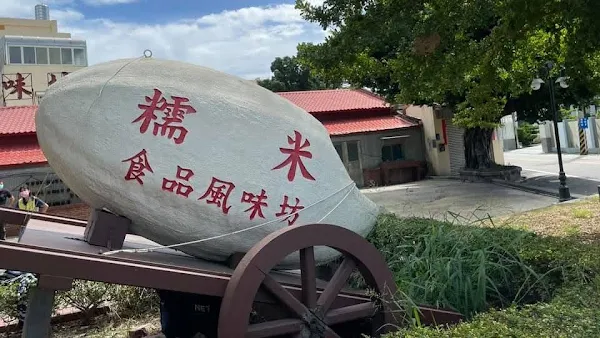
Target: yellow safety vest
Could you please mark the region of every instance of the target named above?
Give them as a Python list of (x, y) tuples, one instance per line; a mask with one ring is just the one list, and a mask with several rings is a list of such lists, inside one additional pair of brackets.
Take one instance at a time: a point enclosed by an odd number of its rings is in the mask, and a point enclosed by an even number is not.
[(33, 197), (29, 199), (29, 200), (26, 205), (23, 201), (23, 198), (19, 199), (18, 202), (18, 207), (20, 210), (31, 211), (37, 211), (35, 199)]

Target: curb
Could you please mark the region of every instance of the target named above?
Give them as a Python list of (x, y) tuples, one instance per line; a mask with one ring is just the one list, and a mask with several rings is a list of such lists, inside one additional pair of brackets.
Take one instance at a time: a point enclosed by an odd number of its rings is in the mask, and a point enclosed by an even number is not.
[[(558, 192), (542, 188), (534, 187), (522, 184), (522, 183), (511, 182), (499, 180), (492, 180), (491, 182), (496, 185), (508, 187), (523, 191), (546, 196), (553, 197), (558, 199), (559, 197)], [(591, 196), (576, 194), (571, 194), (571, 199), (567, 201), (557, 203), (566, 203), (578, 200), (584, 198)]]
[[(75, 321), (83, 318), (83, 314), (80, 310), (72, 308), (66, 308), (64, 309), (59, 309), (58, 311), (64, 310), (66, 312), (62, 313), (51, 316), (51, 324), (60, 324)], [(18, 324), (15, 320), (14, 322), (4, 323), (0, 327), (0, 333), (14, 332), (19, 330)], [(92, 316), (96, 317), (97, 316), (109, 313), (110, 309), (108, 305), (104, 305), (99, 307), (94, 310)]]
[(527, 186), (521, 183), (511, 182), (500, 180), (491, 180), (491, 183), (497, 185), (511, 188), (540, 195), (544, 195), (546, 196), (558, 198), (559, 197), (558, 192), (554, 192), (549, 190)]

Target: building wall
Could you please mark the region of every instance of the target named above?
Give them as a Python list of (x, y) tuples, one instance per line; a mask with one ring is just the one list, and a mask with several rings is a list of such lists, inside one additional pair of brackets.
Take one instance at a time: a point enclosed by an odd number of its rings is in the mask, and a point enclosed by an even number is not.
[[(561, 148), (564, 153), (576, 154), (580, 153), (579, 134), (579, 120), (570, 120), (558, 123), (559, 134), (560, 138)], [(594, 117), (588, 117), (588, 129), (585, 130), (588, 153), (595, 154), (600, 154), (600, 121)], [(542, 144), (542, 150), (546, 153), (552, 153), (556, 152), (556, 143), (555, 138), (554, 125), (552, 121), (546, 121), (539, 125), (540, 133), (540, 140)]]
[[(382, 163), (381, 150), (382, 146), (387, 143), (393, 142), (402, 144), (403, 153), (406, 160), (416, 160), (425, 161), (422, 140), (421, 128), (411, 128), (397, 131), (340, 136), (331, 136), (332, 142), (359, 141), (360, 147), (360, 155), (363, 169), (369, 169), (378, 167)], [(396, 136), (407, 136), (401, 138), (390, 140), (381, 140), (385, 137), (393, 137)]]
[(505, 164), (504, 155), (504, 140), (499, 136), (500, 134), (500, 128), (497, 128), (494, 132), (494, 136), (492, 140), (492, 148), (493, 158), (495, 163), (503, 165)]
[(6, 107), (39, 104), (39, 100), (37, 98), (38, 94), (42, 95), (47, 90), (53, 74), (58, 79), (64, 75), (63, 72), (70, 73), (83, 68), (85, 66), (63, 65), (5, 65), (2, 73), (3, 81), (10, 80), (14, 81), (19, 73), (26, 78), (25, 82), (26, 84), (25, 88), (33, 93), (30, 95), (23, 93), (22, 99), (19, 100), (17, 94), (12, 94), (8, 91), (4, 91), (5, 103)]
[(501, 118), (501, 125), (499, 128), (499, 133), (498, 138), (502, 140), (503, 144), (503, 150), (512, 150), (517, 149), (517, 136), (515, 133), (516, 123), (512, 114), (511, 115), (507, 115)]
[[(37, 104), (50, 84), (68, 74), (87, 66), (87, 47), (85, 41), (72, 39), (70, 33), (59, 33), (56, 20), (13, 19), (9, 18), (0, 18), (0, 56), (1, 60), (0, 69), (2, 76), (3, 87), (1, 104), (8, 106), (17, 106)], [(17, 74), (21, 74), (23, 83), (20, 99), (18, 92), (14, 93), (17, 81), (19, 78)], [(15, 50), (20, 51), (20, 60), (16, 63), (11, 60), (11, 53), (18, 55)], [(55, 59), (51, 52), (56, 52), (60, 55)], [(33, 60), (26, 61), (28, 55), (32, 55)], [(32, 8), (32, 17), (34, 12)]]
[[(423, 128), (425, 148), (425, 156), (432, 174), (442, 176), (451, 175), (450, 156), (453, 156), (447, 146), (439, 147), (444, 143), (443, 118), (436, 118), (432, 107), (426, 106), (416, 106), (412, 105), (405, 108), (405, 113), (409, 116), (417, 118), (421, 120), (423, 124)], [(495, 130), (496, 136), (491, 143), (494, 162), (504, 166), (504, 149), (502, 140), (498, 135), (498, 130)], [(448, 125), (451, 118), (446, 118), (446, 124)]]
[(442, 119), (435, 118), (433, 108), (428, 106), (414, 106), (413, 105), (406, 107), (405, 112), (408, 116), (420, 119), (423, 125), (424, 145), (424, 157), (430, 167), (430, 172), (435, 175), (450, 175), (450, 155), (448, 150), (440, 151), (438, 144), (443, 142), (443, 136)]
[[(26, 19), (4, 18), (0, 18), (0, 35), (34, 36), (43, 37), (71, 38), (71, 34), (67, 33), (58, 33), (57, 20), (42, 20)], [(32, 17), (34, 12), (32, 7)]]
[(28, 185), (34, 195), (43, 200), (51, 206), (78, 203), (82, 201), (71, 192), (69, 188), (63, 183), (48, 165), (5, 169), (0, 168), (0, 180), (4, 182), (5, 188), (9, 190), (17, 197), (19, 188), (23, 185)]

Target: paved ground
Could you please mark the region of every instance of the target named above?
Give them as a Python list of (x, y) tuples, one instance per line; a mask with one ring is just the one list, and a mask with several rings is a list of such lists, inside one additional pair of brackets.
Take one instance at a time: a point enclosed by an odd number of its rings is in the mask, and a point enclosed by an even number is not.
[(457, 218), (463, 223), (484, 218), (510, 214), (548, 206), (557, 202), (556, 198), (542, 196), (510, 188), (487, 183), (471, 183), (448, 179), (431, 179), (408, 184), (363, 190), (363, 193), (377, 204), (383, 206), (389, 211), (404, 217), (414, 216), (453, 220)]
[[(558, 187), (558, 160), (556, 154), (546, 154), (542, 152), (541, 145), (532, 147), (509, 151), (504, 153), (505, 163), (522, 167), (523, 169), (522, 175), (528, 179), (524, 183), (530, 186), (548, 190), (557, 191)], [(564, 168), (567, 178), (567, 183), (572, 194), (576, 197), (598, 194), (598, 185), (600, 185), (600, 155), (587, 155), (583, 156), (571, 154), (563, 154), (563, 160)]]

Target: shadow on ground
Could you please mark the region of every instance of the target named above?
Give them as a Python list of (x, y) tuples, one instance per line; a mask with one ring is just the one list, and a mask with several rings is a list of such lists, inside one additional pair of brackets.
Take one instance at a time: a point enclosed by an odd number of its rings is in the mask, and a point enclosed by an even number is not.
[[(569, 177), (567, 175), (567, 185), (569, 188), (571, 195), (575, 197), (580, 197), (598, 194), (598, 186), (600, 185), (600, 181), (590, 179)], [(528, 177), (522, 184), (529, 187), (534, 188), (542, 189), (549, 192), (557, 194), (559, 185), (558, 175), (537, 175), (532, 177)]]

